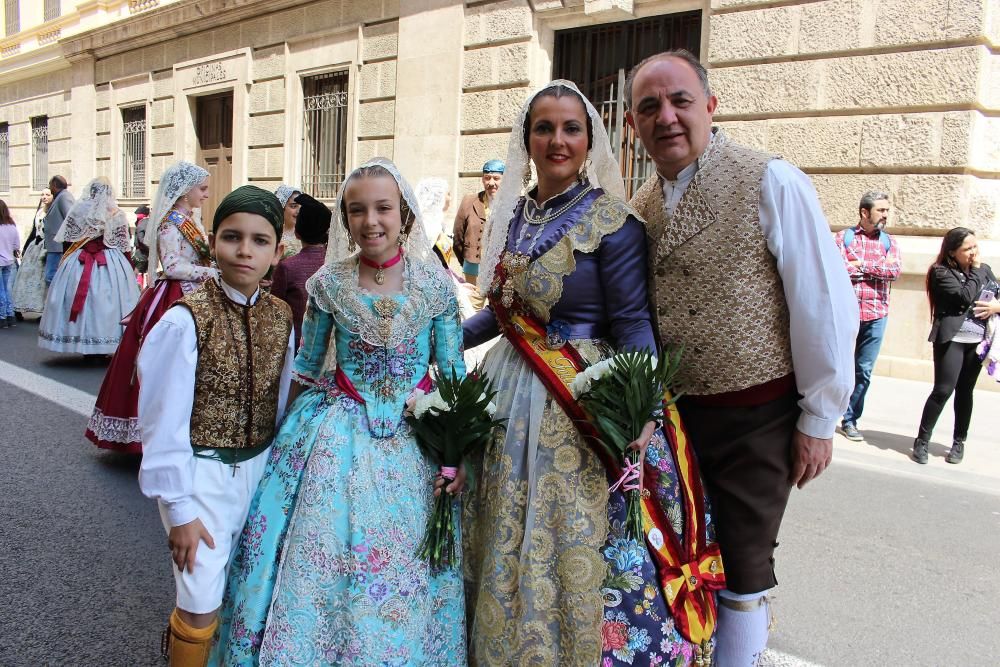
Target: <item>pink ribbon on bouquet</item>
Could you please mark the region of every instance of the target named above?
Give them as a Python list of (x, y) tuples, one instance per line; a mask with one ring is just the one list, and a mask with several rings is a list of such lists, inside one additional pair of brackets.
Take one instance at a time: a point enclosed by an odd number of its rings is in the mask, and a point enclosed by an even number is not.
[(614, 492), (620, 488), (625, 491), (639, 490), (642, 486), (639, 484), (641, 465), (639, 461), (634, 462), (626, 460), (626, 464), (622, 475), (617, 482), (609, 488), (609, 492)]
[(446, 479), (450, 480), (454, 480), (457, 476), (458, 472), (458, 468), (456, 467), (440, 466), (440, 476)]

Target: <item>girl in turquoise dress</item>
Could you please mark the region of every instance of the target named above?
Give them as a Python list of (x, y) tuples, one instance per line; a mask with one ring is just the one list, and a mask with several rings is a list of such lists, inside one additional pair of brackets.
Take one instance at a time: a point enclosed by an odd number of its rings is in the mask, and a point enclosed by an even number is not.
[[(342, 188), (338, 208), (343, 224), (332, 230), (326, 265), (306, 284), (310, 299), (303, 326), (303, 342), (293, 367), (300, 393), (277, 435), (231, 567), (212, 665), (461, 665), (466, 663), (464, 603), (461, 567), (435, 574), (416, 554), (432, 504), (435, 468), (422, 454), (403, 417), (406, 400), (416, 387), (428, 388), (432, 362), (443, 372), (465, 373), (458, 305), (450, 280), (431, 253), (412, 192), (391, 162), (377, 158), (352, 173)], [(461, 491), (462, 477), (447, 488), (451, 492)]]

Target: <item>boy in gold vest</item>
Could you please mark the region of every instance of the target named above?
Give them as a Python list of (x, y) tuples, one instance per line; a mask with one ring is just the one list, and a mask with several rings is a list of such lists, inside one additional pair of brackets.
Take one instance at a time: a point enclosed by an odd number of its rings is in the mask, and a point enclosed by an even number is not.
[(267, 458), (269, 446), (284, 412), (290, 382), (294, 340), (290, 307), (259, 289), (259, 281), (279, 259), (278, 245), (283, 223), (282, 209), (275, 195), (254, 186), (244, 186), (227, 195), (215, 213), (209, 244), (221, 275), (177, 302), (147, 335), (136, 363), (140, 382), (139, 417), (144, 452), (138, 480), (144, 495), (157, 500), (171, 551), (176, 589), (176, 607), (170, 618), (167, 642), (171, 666), (205, 666), (208, 658), (230, 561)]

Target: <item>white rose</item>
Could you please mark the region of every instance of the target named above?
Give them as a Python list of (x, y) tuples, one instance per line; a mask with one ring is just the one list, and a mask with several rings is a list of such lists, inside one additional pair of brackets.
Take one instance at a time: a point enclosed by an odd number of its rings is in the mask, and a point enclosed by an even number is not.
[(497, 406), (493, 402), (489, 402), (486, 407), (486, 411), (488, 415), (492, 418), (496, 414)]
[(417, 419), (421, 419), (428, 409), (432, 408), (436, 408), (442, 411), (446, 411), (449, 406), (441, 396), (439, 391), (435, 390), (429, 394), (424, 394), (417, 397), (413, 407), (413, 414)]
[(578, 373), (571, 384), (570, 390), (574, 398), (577, 399), (589, 390), (591, 385), (591, 381), (584, 370), (584, 372)]

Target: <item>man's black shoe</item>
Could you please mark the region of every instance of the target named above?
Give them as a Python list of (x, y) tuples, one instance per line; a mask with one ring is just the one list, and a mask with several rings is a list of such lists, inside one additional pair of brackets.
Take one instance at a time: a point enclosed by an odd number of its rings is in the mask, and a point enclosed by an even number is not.
[(912, 456), (914, 461), (920, 464), (926, 464), (928, 461), (928, 442), (918, 437), (914, 440)]

